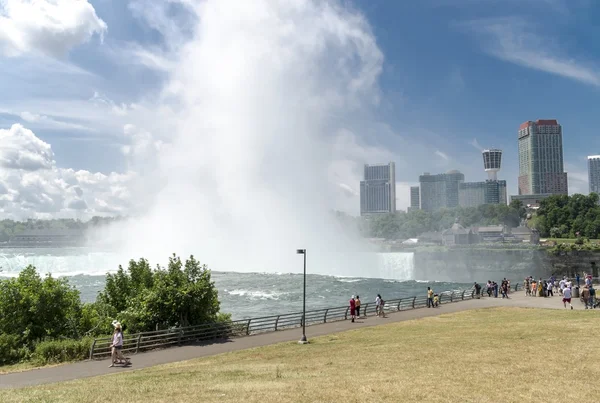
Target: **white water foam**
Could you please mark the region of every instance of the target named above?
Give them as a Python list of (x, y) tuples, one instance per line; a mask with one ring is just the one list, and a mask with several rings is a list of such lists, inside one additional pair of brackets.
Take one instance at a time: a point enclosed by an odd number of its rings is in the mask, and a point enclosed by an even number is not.
[(273, 292), (252, 290), (238, 289), (232, 290), (230, 291), (225, 289), (224, 291), (230, 295), (246, 297), (250, 299), (273, 300), (278, 300), (282, 296), (288, 294), (284, 292)]

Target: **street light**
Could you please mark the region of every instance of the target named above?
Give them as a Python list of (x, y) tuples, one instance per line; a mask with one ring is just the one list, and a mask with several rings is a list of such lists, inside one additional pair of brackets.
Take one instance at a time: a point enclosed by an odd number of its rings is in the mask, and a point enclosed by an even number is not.
[(306, 249), (297, 249), (297, 254), (302, 254), (304, 259), (304, 266), (303, 274), (304, 272), (303, 299), (303, 304), (302, 327), (302, 339), (297, 343), (302, 344), (307, 344), (308, 342), (306, 337), (305, 328), (306, 322), (305, 324), (306, 302)]

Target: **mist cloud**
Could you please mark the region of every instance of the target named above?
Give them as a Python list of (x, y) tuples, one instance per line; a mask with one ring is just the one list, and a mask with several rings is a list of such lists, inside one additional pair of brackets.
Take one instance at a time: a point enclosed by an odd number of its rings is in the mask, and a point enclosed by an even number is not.
[[(169, 56), (173, 61), (161, 99), (161, 107), (167, 104), (177, 111), (168, 125), (172, 128), (167, 147), (157, 154), (156, 181), (146, 185), (140, 196), (152, 201), (147, 213), (130, 222), (125, 230), (116, 230), (111, 238), (124, 233), (123, 253), (160, 258), (171, 252), (197, 254), (214, 268), (222, 270), (297, 271), (302, 266), (293, 260), (296, 248), (308, 248), (313, 271), (353, 275), (362, 275), (369, 262), (358, 260), (356, 252), (365, 246), (358, 243), (356, 235), (342, 231), (331, 218), (331, 210), (349, 199), (348, 187), (357, 184), (364, 163), (376, 155), (389, 160), (389, 154), (376, 147), (360, 144), (354, 131), (355, 123), (369, 114), (379, 101), (378, 77), (382, 70), (383, 56), (364, 16), (340, 3), (302, 0), (241, 2), (230, 0), (209, 0), (188, 8), (195, 16), (195, 28), (188, 39), (166, 46), (176, 50)], [(154, 26), (163, 27), (168, 19), (153, 15)]]

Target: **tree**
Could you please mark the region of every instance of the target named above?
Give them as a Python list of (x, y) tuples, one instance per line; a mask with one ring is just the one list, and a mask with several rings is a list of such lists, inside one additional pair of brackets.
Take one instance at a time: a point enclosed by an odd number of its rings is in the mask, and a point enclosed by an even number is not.
[(37, 272), (36, 268), (30, 265), (21, 272), (17, 278), (0, 280), (0, 333), (4, 333), (18, 336), (22, 342), (30, 345), (39, 340), (46, 338), (69, 337), (76, 338), (80, 336), (80, 329), (81, 309), (79, 292), (70, 286), (66, 279), (57, 279), (48, 274), (43, 280)]
[(161, 329), (179, 326), (195, 325), (217, 321), (219, 312), (218, 292), (211, 279), (211, 274), (207, 267), (200, 264), (192, 255), (184, 263), (174, 254), (170, 259), (166, 268), (157, 267), (153, 270), (147, 260), (130, 261), (127, 271), (120, 267), (117, 273), (108, 275), (104, 291), (99, 294), (98, 301), (111, 307), (117, 312), (116, 316), (132, 332)]

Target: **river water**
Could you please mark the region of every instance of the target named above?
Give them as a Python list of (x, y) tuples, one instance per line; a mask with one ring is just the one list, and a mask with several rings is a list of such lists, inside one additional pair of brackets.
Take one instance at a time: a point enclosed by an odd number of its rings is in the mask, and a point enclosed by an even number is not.
[[(428, 286), (438, 291), (466, 288), (470, 288), (471, 284), (458, 283), (414, 280), (413, 253), (378, 253), (378, 268), (365, 268), (365, 275), (360, 277), (347, 277), (312, 274), (307, 274), (307, 309), (312, 309), (345, 305), (352, 295), (360, 295), (362, 302), (373, 302), (378, 292), (385, 299), (390, 299), (425, 294)], [(303, 275), (295, 273), (243, 273), (231, 271), (226, 272), (212, 271), (212, 277), (219, 291), (222, 311), (231, 313), (234, 319), (238, 319), (301, 311), (302, 307), (302, 297)], [(80, 291), (83, 302), (94, 301), (98, 292), (104, 287), (106, 273), (115, 271), (120, 263), (126, 266), (127, 262), (119, 261), (119, 257), (109, 252), (92, 251), (85, 248), (70, 248), (52, 249), (0, 249), (0, 261), (1, 275), (7, 277), (15, 277), (26, 265), (33, 264), (41, 274), (50, 273), (55, 276), (65, 276)]]

